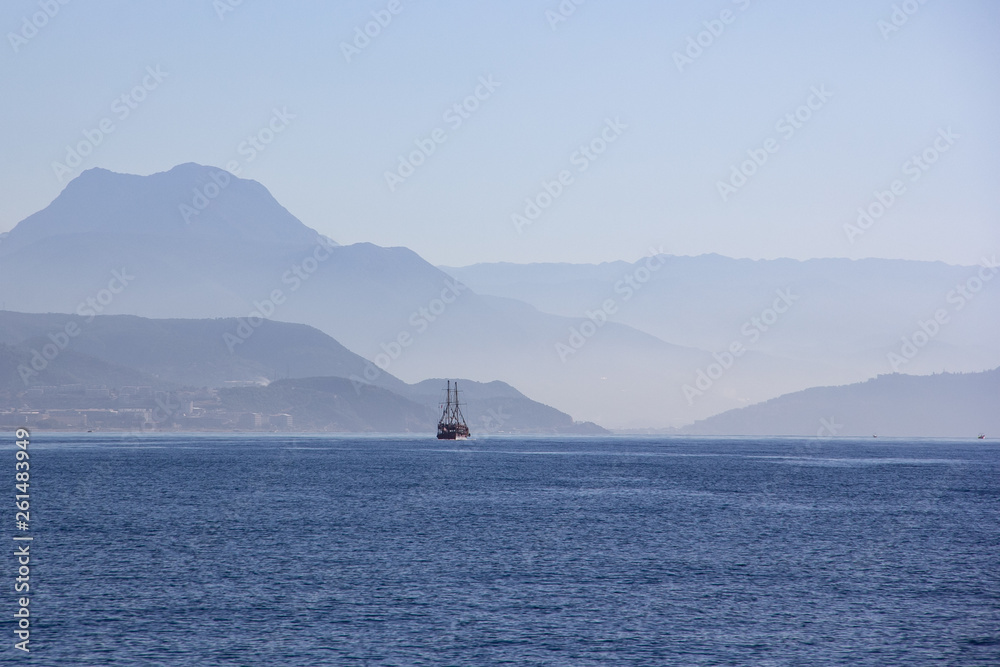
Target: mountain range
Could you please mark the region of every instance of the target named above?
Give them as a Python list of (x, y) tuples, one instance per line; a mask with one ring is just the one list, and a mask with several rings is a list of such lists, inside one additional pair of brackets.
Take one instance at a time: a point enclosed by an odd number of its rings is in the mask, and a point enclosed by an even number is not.
[[(512, 264), (434, 267), (406, 248), (384, 248), (365, 243), (343, 246), (302, 224), (259, 184), (211, 167), (188, 164), (145, 177), (91, 168), (72, 181), (49, 206), (20, 222), (0, 243), (0, 306), (24, 313), (74, 313), (97, 324), (97, 315), (130, 315), (161, 320), (220, 318), (217, 332), (231, 358), (237, 349), (245, 352), (206, 369), (212, 382), (259, 377), (291, 379), (326, 375), (353, 378), (390, 391), (431, 378), (458, 377), (485, 383), (501, 381), (562, 412), (612, 428), (675, 427), (810, 387), (860, 382), (885, 373), (977, 372), (1000, 364), (1000, 289), (980, 275), (994, 276), (995, 257), (984, 258), (983, 267), (886, 260), (737, 260), (716, 256), (674, 257), (652, 248), (641, 260), (594, 265)], [(360, 358), (337, 366), (328, 358), (322, 371), (310, 371), (311, 355), (291, 348), (264, 373), (254, 350), (278, 321), (312, 326), (296, 349), (309, 349), (311, 337), (321, 332)], [(193, 361), (180, 358), (156, 367), (139, 351), (109, 359), (124, 374), (137, 371), (184, 383)], [(52, 366), (79, 375), (81, 361), (69, 353)]]

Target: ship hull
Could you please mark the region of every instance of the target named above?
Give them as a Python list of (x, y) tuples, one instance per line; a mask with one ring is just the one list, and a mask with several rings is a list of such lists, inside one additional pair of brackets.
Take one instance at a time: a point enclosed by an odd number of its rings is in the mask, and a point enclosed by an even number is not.
[(468, 433), (467, 429), (462, 429), (460, 425), (458, 428), (439, 427), (437, 435), (437, 439), (446, 440), (463, 440), (468, 438), (470, 434)]

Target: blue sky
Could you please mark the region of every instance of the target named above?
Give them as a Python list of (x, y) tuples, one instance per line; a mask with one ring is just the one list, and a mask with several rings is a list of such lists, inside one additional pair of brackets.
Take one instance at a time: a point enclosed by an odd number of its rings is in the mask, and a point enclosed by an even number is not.
[[(186, 162), (239, 166), (242, 176), (261, 181), (292, 214), (343, 244), (362, 241), (410, 247), (435, 264), (461, 265), (483, 261), (600, 261), (639, 258), (653, 245), (673, 254), (717, 253), (737, 257), (890, 257), (972, 263), (1000, 247), (1000, 133), (996, 120), (1000, 97), (1000, 5), (986, 0), (806, 3), (789, 0), (716, 0), (696, 3), (586, 0), (557, 23), (560, 1), (384, 1), (348, 3), (181, 0), (166, 2), (7, 1), (0, 10), (0, 79), (3, 83), (0, 232), (47, 205), (73, 176), (89, 166), (145, 175)], [(67, 148), (95, 136), (103, 120), (115, 126), (70, 173), (57, 175), (52, 163), (65, 161)], [(386, 180), (419, 143), (435, 149), (399, 183)], [(342, 45), (376, 18), (388, 23), (347, 59)], [(884, 211), (863, 229), (857, 227), (858, 207), (877, 212)], [(34, 32), (24, 25), (47, 6), (52, 15)], [(731, 170), (756, 156), (742, 182)], [(255, 135), (272, 141), (258, 151), (244, 141)], [(530, 221), (528, 199), (548, 206)], [(687, 63), (676, 61), (698, 36)], [(796, 111), (804, 121), (777, 123)], [(448, 110), (466, 101), (465, 117)], [(911, 162), (926, 151), (933, 164)], [(591, 142), (601, 154), (579, 152)]]

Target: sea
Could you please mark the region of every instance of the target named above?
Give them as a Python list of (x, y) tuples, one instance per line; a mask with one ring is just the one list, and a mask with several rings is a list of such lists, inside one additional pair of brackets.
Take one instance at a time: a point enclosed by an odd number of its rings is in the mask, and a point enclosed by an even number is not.
[[(623, 437), (489, 437), (451, 443), (411, 436), (63, 433), (35, 432), (30, 439), (30, 653), (15, 649), (16, 565), (10, 546), (2, 562), (3, 664), (62, 665), (544, 665), (561, 666), (668, 665), (853, 666), (1000, 665), (1000, 445), (989, 440)], [(10, 433), (6, 457), (4, 468), (13, 479), (16, 447)], [(13, 506), (7, 508), (8, 535), (16, 535)]]

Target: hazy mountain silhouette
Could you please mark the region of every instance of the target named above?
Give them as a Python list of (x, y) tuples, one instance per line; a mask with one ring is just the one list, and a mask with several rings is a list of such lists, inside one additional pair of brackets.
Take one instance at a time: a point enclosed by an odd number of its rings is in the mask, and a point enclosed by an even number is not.
[(125, 238), (138, 236), (182, 240), (192, 243), (230, 243), (296, 245), (311, 243), (317, 235), (281, 206), (259, 182), (234, 177), (223, 170), (187, 163), (165, 172), (144, 176), (122, 174), (99, 168), (88, 169), (68, 184), (60, 195), (46, 208), (28, 217), (10, 232), (3, 245), (3, 253), (19, 251), (38, 241), (69, 235), (111, 235)]
[[(722, 353), (736, 340), (758, 355), (755, 361), (745, 354), (712, 387), (711, 392), (730, 392), (744, 400), (755, 401), (815, 385), (849, 383), (896, 371), (912, 374), (982, 371), (1000, 363), (1000, 274), (979, 266), (954, 266), (941, 263), (874, 259), (760, 260), (732, 259), (714, 255), (665, 258), (665, 264), (616, 312), (615, 320), (674, 344)], [(481, 264), (444, 270), (480, 293), (521, 300), (545, 312), (568, 316), (589, 309), (613, 292), (612, 286), (644, 265), (645, 261), (596, 264)], [(923, 322), (932, 334), (916, 354), (893, 367), (887, 354), (901, 354), (903, 336), (912, 340)], [(772, 307), (779, 291), (789, 293), (795, 301), (771, 323), (761, 316)], [(937, 327), (932, 320), (942, 310), (948, 321)], [(980, 273), (990, 278), (981, 282)]]
[[(562, 409), (598, 422), (646, 424), (649, 419), (679, 422), (685, 412), (679, 371), (712, 360), (706, 352), (677, 346), (619, 324), (607, 324), (565, 363), (556, 352), (556, 343), (566, 343), (580, 320), (544, 314), (520, 302), (475, 294), (406, 248), (382, 248), (369, 244), (335, 246), (291, 217), (259, 184), (234, 178), (198, 215), (185, 222), (180, 210), (211, 184), (219, 169), (183, 164), (165, 173), (141, 177), (90, 169), (72, 182), (48, 208), (23, 220), (0, 247), (0, 286), (7, 309), (28, 312), (92, 312), (160, 318), (248, 317), (252, 312), (315, 326), (391, 374), (411, 382), (442, 376), (505, 381)], [(711, 414), (734, 403), (713, 398), (698, 406), (694, 416)], [(127, 288), (109, 291), (117, 273), (128, 277)], [(369, 366), (366, 379), (382, 374)], [(410, 345), (397, 347), (401, 335)]]
[(218, 392), (224, 409), (237, 412), (254, 412), (264, 414), (287, 414), (292, 415), (296, 428), (317, 431), (414, 433), (435, 434), (437, 418), (434, 410), (382, 388), (369, 385), (357, 387), (345, 378), (324, 377), (305, 380), (280, 380), (265, 387), (247, 387), (224, 389)]
[(914, 376), (901, 374), (883, 375), (865, 382), (837, 387), (817, 387), (775, 398), (760, 404), (725, 412), (681, 429), (680, 433), (706, 435), (790, 435), (827, 437), (838, 436), (973, 437), (982, 432), (995, 437), (1000, 435), (1000, 368), (979, 373)]
[[(70, 349), (60, 354), (59, 363), (50, 363), (36, 371), (32, 367), (33, 354), (31, 347), (8, 344), (0, 341), (0, 392), (22, 392), (30, 386), (43, 385), (51, 386), (62, 385), (101, 385), (117, 387), (143, 385), (161, 387), (165, 386), (156, 379), (134, 369), (120, 366)], [(26, 384), (22, 379), (23, 369), (31, 369), (32, 374), (26, 374), (31, 384)]]
[[(434, 432), (445, 380), (429, 380), (412, 386), (387, 373), (380, 373), (372, 385), (359, 380), (371, 364), (322, 332), (306, 325), (266, 321), (232, 351), (226, 337), (241, 324), (235, 319), (188, 320), (182, 319), (156, 320), (124, 315), (87, 317), (59, 314), (29, 314), (0, 311), (0, 389), (15, 395), (33, 386), (79, 384), (112, 387), (143, 385), (160, 390), (205, 387), (222, 387), (235, 382), (256, 382), (266, 386), (225, 389), (220, 395), (228, 409), (271, 414), (290, 413), (299, 428), (309, 425), (321, 430)], [(480, 383), (460, 379), (466, 417), (474, 433), (515, 432), (548, 433), (598, 433), (604, 430), (593, 424), (576, 424), (569, 415), (534, 401), (503, 382)]]
[[(612, 427), (673, 426), (811, 386), (854, 382), (894, 370), (912, 373), (979, 370), (1000, 364), (1000, 342), (993, 334), (1000, 324), (1000, 292), (990, 282), (960, 311), (948, 298), (957, 283), (975, 275), (976, 269), (919, 262), (823, 260), (754, 262), (717, 257), (665, 257), (662, 267), (629, 293), (619, 288), (624, 277), (638, 277), (644, 262), (591, 265), (483, 265), (449, 270), (460, 282), (406, 248), (384, 248), (364, 243), (340, 247), (299, 222), (258, 183), (233, 177), (214, 168), (188, 164), (152, 176), (130, 176), (97, 169), (83, 172), (47, 208), (23, 220), (0, 244), (0, 299), (8, 309), (34, 313), (127, 314), (153, 318), (269, 318), (312, 325), (370, 362), (357, 375), (379, 385), (384, 374), (415, 383), (430, 377), (462, 377), (484, 382), (501, 380), (562, 411)], [(916, 356), (899, 369), (891, 369), (886, 357), (941, 307), (951, 318)], [(795, 302), (751, 339), (745, 332), (785, 291)], [(730, 362), (726, 349), (738, 341), (746, 351)], [(244, 372), (253, 373), (251, 359), (245, 359)]]
[[(863, 366), (867, 377), (870, 362), (886, 364), (885, 355), (902, 335), (911, 334), (921, 320), (932, 318), (936, 309), (944, 308), (955, 315), (905, 371), (930, 372), (950, 364), (957, 370), (984, 370), (1000, 363), (1000, 339), (994, 333), (1000, 324), (1000, 279), (987, 281), (968, 301), (954, 288), (979, 274), (980, 267), (953, 266), (942, 263), (876, 259), (752, 260), (706, 255), (695, 257), (666, 256), (666, 264), (635, 294), (635, 298), (614, 319), (674, 344), (721, 351), (735, 338), (739, 338), (742, 325), (773, 303), (776, 290), (788, 288), (797, 300), (786, 315), (761, 334), (753, 349), (777, 356), (847, 366)], [(610, 286), (645, 262), (615, 262), (599, 264), (479, 264), (461, 268), (441, 267), (480, 293), (520, 300), (548, 313), (570, 316), (592, 306), (612, 290)]]
[[(282, 378), (327, 375), (347, 377), (364, 373), (367, 361), (356, 355), (325, 334), (307, 325), (265, 321), (244, 340), (230, 347), (226, 337), (235, 335), (240, 325), (239, 320), (222, 318), (206, 320), (173, 319), (157, 320), (124, 315), (85, 317), (74, 315), (0, 312), (0, 342), (28, 352), (57, 344), (50, 335), (69, 343), (49, 364), (46, 370), (59, 369), (66, 353), (82, 355), (122, 368), (129, 368), (163, 386), (221, 386), (226, 382), (268, 382)], [(390, 374), (382, 373), (375, 382), (389, 389), (400, 389), (407, 385)], [(64, 335), (67, 326), (75, 324), (79, 333), (71, 337)], [(90, 384), (110, 384), (95, 377)], [(32, 384), (57, 384), (33, 379)]]

